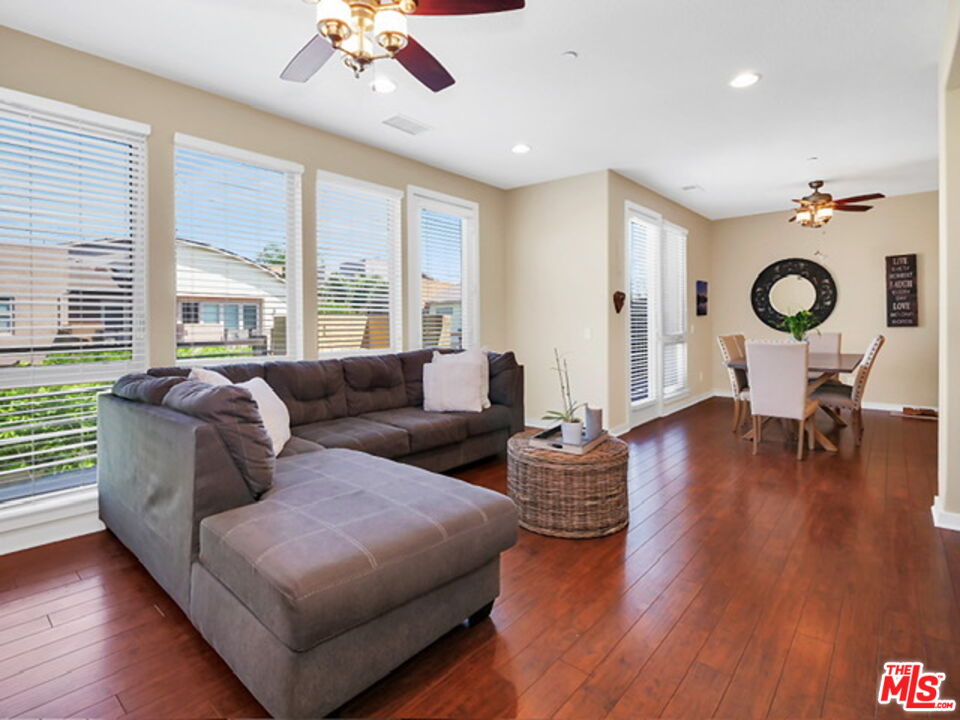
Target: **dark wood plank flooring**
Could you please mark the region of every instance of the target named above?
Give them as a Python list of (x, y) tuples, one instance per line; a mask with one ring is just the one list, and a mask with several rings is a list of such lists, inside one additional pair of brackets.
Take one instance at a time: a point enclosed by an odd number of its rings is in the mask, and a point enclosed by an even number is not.
[[(875, 700), (880, 667), (887, 659), (919, 659), (947, 675), (943, 696), (960, 699), (960, 534), (934, 529), (929, 512), (936, 481), (936, 424), (867, 412), (865, 441), (857, 450), (843, 432), (837, 457), (819, 451), (798, 463), (775, 427), (757, 457), (730, 431), (731, 403), (718, 398), (631, 432), (631, 523), (627, 531), (609, 538), (585, 541), (556, 540), (522, 532), (519, 544), (502, 559), (502, 594), (489, 621), (471, 629), (456, 629), (340, 710), (343, 717), (493, 718), (782, 717), (871, 717), (901, 714), (898, 707), (878, 707)], [(0, 557), (0, 716), (137, 718), (156, 717), (261, 716), (265, 713), (124, 548), (107, 532)], [(505, 464), (493, 460), (462, 471), (460, 478), (505, 491)]]

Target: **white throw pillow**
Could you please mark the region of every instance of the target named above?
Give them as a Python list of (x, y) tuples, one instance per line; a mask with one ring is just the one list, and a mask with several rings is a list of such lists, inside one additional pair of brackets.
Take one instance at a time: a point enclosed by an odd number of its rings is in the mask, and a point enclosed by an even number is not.
[(187, 379), (193, 380), (217, 386), (228, 385), (234, 384), (230, 380), (223, 375), (217, 372), (203, 368), (196, 367), (191, 369)]
[(423, 370), (424, 410), (430, 412), (483, 412), (483, 398), (480, 380), (474, 363), (434, 363), (425, 364)]
[(258, 406), (263, 424), (272, 443), (275, 455), (279, 456), (285, 445), (291, 439), (290, 418), (289, 411), (284, 403), (275, 392), (263, 378), (254, 378), (245, 382), (235, 384), (239, 387), (243, 387), (250, 392)]
[(432, 362), (445, 364), (450, 363), (466, 364), (474, 367), (480, 383), (480, 391), (482, 395), (482, 408), (486, 409), (492, 405), (489, 399), (489, 359), (485, 348), (483, 349), (472, 349), (457, 353), (451, 353), (443, 354), (434, 350)]

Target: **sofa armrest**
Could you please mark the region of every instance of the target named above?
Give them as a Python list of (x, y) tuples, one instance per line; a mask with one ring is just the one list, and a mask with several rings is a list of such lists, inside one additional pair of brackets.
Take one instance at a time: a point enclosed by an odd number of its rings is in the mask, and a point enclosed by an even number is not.
[(165, 407), (130, 401), (105, 393), (98, 400), (98, 475), (100, 516), (104, 523), (141, 561), (151, 574), (184, 609), (188, 612), (190, 567), (198, 552), (200, 522), (204, 517), (250, 503), (254, 500), (214, 426)]
[(525, 430), (524, 390), (524, 366), (516, 365), (492, 376), (490, 382), (490, 400), (494, 403), (506, 406), (511, 410), (511, 424), (510, 431), (512, 435)]

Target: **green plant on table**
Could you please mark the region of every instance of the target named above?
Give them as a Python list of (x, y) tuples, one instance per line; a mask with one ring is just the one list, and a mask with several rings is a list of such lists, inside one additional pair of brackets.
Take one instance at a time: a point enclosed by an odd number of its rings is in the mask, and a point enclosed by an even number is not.
[(786, 316), (780, 326), (780, 329), (791, 334), (796, 341), (801, 341), (806, 337), (807, 333), (817, 325), (816, 317), (810, 312), (806, 310), (801, 310), (794, 314)]
[(566, 359), (560, 356), (559, 351), (555, 348), (554, 352), (556, 364), (553, 369), (557, 372), (560, 386), (561, 398), (563, 406), (561, 411), (553, 410), (547, 412), (542, 419), (567, 423), (580, 422), (577, 413), (585, 404), (577, 403), (572, 400), (568, 368)]

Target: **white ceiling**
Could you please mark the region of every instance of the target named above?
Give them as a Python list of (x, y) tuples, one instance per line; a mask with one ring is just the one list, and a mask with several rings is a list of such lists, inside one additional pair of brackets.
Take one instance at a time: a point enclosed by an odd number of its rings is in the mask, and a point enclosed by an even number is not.
[[(394, 95), (377, 95), (333, 61), (306, 85), (282, 82), (278, 76), (288, 60), (312, 35), (313, 5), (291, 0), (0, 0), (0, 22), (14, 28), (209, 91), (507, 189), (610, 167), (713, 219), (788, 208), (810, 179), (825, 178), (835, 196), (881, 191), (891, 196), (937, 188), (937, 59), (948, 0), (528, 0), (528, 9), (503, 15), (412, 18), (410, 31), (445, 64), (459, 83), (435, 96), (391, 62), (380, 70), (400, 84)], [(413, 138), (380, 123), (398, 112), (434, 128)], [(756, 87), (735, 91), (726, 83), (745, 68), (764, 75)], [(529, 155), (514, 156), (509, 149), (521, 140), (534, 147)], [(564, 60), (560, 54), (570, 48), (580, 53), (580, 60)], [(703, 190), (682, 191), (689, 184)]]

